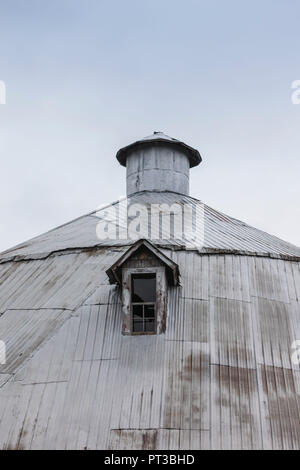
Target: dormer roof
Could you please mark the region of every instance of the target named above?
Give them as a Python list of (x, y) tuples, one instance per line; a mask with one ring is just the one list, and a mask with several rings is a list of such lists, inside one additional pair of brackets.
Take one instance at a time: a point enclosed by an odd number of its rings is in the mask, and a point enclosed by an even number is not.
[(117, 283), (121, 284), (122, 276), (121, 271), (124, 264), (140, 250), (147, 250), (155, 257), (165, 266), (166, 270), (166, 274), (169, 284), (177, 286), (179, 283), (179, 276), (180, 274), (178, 265), (172, 260), (167, 256), (159, 249), (147, 240), (141, 239), (131, 246), (106, 272), (109, 278), (111, 284)]

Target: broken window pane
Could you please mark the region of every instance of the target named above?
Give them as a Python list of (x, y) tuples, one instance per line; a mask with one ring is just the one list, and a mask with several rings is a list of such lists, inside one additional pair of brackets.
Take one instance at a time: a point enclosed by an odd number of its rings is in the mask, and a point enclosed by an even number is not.
[(132, 277), (132, 302), (156, 302), (156, 278), (155, 274), (133, 274)]
[(139, 320), (137, 319), (143, 320), (143, 305), (133, 305), (133, 311), (132, 309), (134, 319)]
[(132, 331), (135, 333), (155, 333), (156, 324), (155, 313), (156, 291), (156, 274), (132, 274)]

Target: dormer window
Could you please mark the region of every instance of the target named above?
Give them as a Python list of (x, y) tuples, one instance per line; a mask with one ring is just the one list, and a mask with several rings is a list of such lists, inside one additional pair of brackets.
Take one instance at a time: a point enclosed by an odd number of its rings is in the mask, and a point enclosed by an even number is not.
[(179, 285), (179, 272), (178, 265), (169, 258), (150, 242), (145, 240), (139, 240), (124, 253), (117, 262), (106, 271), (109, 277), (111, 283), (117, 283), (121, 286), (122, 292), (123, 320), (122, 318), (122, 333), (125, 335), (151, 335), (164, 333), (166, 328), (167, 314), (167, 305), (168, 285)]
[(132, 274), (131, 279), (131, 303), (132, 325), (132, 334), (141, 334), (143, 333), (148, 334), (155, 333), (156, 329), (156, 274)]

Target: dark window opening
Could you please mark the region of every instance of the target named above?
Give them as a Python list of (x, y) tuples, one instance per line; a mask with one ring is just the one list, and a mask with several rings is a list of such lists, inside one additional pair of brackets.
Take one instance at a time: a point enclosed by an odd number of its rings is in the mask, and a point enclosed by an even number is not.
[(155, 310), (156, 298), (156, 274), (133, 274), (132, 277), (131, 299), (132, 303), (132, 329), (133, 333), (155, 333), (156, 327), (156, 314)]

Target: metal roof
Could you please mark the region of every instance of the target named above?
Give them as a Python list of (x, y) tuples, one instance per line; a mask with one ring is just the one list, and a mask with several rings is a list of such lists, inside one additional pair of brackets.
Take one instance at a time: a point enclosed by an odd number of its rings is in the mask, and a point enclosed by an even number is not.
[[(122, 311), (119, 286), (110, 285), (106, 270), (126, 252), (133, 242), (125, 239), (101, 244), (96, 236), (96, 225), (99, 220), (96, 211), (1, 254), (0, 273), (0, 339), (7, 344), (7, 363), (0, 366), (0, 449), (285, 449), (300, 449), (300, 368), (291, 362), (291, 342), (300, 337), (300, 249), (205, 206), (205, 245), (199, 252), (186, 250), (180, 241), (157, 240), (158, 248), (180, 268), (181, 287), (169, 286), (167, 325), (165, 334), (133, 337), (122, 335)], [(197, 204), (196, 200), (171, 193), (143, 193), (134, 196), (131, 202), (186, 202)], [(120, 226), (127, 220), (124, 214)]]
[(137, 148), (141, 148), (150, 145), (163, 144), (170, 145), (176, 148), (180, 149), (186, 153), (190, 161), (190, 167), (194, 167), (201, 163), (202, 159), (199, 152), (195, 149), (181, 141), (166, 135), (162, 132), (154, 132), (153, 134), (137, 141), (120, 149), (117, 153), (116, 157), (122, 166), (126, 166), (126, 160), (128, 155), (133, 149)]
[[(203, 246), (197, 250), (201, 253), (231, 253), (260, 256), (267, 256), (291, 259), (300, 259), (300, 248), (238, 220), (222, 213), (204, 204), (203, 208), (204, 216), (204, 235)], [(103, 246), (127, 246), (135, 242), (125, 236), (112, 240), (101, 240), (97, 237), (96, 230), (99, 221), (104, 215), (107, 207), (92, 212), (0, 254), (0, 263), (10, 260), (32, 259), (46, 257), (52, 253), (64, 250), (85, 249)], [(182, 206), (186, 204), (194, 208), (201, 202), (196, 199), (170, 192), (147, 192), (136, 193), (128, 199), (128, 205), (135, 204), (141, 204), (149, 208), (153, 204), (166, 204), (170, 206), (175, 203)], [(185, 249), (185, 240), (166, 238), (164, 233), (160, 233), (157, 239), (152, 240), (156, 246)], [(123, 201), (118, 201), (112, 204), (118, 214), (118, 228), (122, 231), (126, 230), (128, 218), (126, 206)]]

